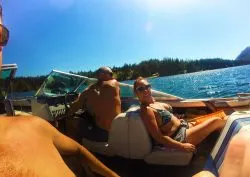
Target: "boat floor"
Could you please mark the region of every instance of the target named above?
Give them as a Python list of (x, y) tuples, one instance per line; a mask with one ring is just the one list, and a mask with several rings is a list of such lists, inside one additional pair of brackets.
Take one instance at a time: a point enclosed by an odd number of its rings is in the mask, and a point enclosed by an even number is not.
[[(174, 166), (156, 165), (148, 164), (142, 160), (135, 160), (127, 159), (115, 156), (116, 157), (107, 157), (99, 154), (95, 154), (98, 159), (111, 169), (117, 173), (122, 177), (190, 177), (199, 172), (203, 170), (208, 156), (216, 142), (217, 138), (219, 137), (219, 133), (214, 133), (212, 134), (197, 147), (197, 151), (193, 158), (188, 166)], [(77, 170), (76, 163), (66, 157), (65, 161), (74, 172), (80, 176), (85, 176), (81, 168)]]

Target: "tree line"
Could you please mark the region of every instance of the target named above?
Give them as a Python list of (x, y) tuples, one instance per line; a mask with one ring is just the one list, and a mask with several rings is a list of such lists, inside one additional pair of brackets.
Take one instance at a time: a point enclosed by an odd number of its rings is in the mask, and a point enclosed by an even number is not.
[[(165, 58), (161, 60), (157, 59), (152, 59), (140, 62), (139, 64), (125, 64), (121, 67), (113, 67), (112, 69), (114, 73), (115, 78), (119, 81), (127, 80), (131, 80), (137, 78), (138, 76), (149, 77), (156, 75), (159, 76), (167, 76), (181, 74), (189, 73), (208, 70), (223, 68), (231, 67), (250, 64), (250, 61), (242, 60), (229, 60), (218, 58), (208, 59), (190, 60), (186, 60), (175, 58)], [(41, 85), (47, 76), (38, 76), (36, 77), (17, 77), (14, 82), (13, 87), (15, 92), (21, 92), (38, 90)], [(69, 71), (72, 73), (89, 77), (95, 77), (95, 71), (83, 71), (75, 72)]]

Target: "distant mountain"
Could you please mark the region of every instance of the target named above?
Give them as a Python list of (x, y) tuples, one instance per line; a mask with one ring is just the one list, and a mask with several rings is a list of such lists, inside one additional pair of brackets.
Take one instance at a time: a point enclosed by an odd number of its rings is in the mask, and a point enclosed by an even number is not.
[(245, 48), (236, 59), (237, 60), (239, 60), (250, 61), (250, 46), (249, 46)]

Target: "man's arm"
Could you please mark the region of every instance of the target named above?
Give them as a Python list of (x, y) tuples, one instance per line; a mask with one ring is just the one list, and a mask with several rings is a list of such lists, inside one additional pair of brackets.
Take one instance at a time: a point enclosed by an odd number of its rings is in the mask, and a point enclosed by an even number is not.
[(91, 153), (88, 150), (72, 139), (64, 135), (57, 130), (52, 126), (51, 125), (50, 129), (52, 133), (53, 142), (55, 146), (60, 153), (60, 154), (67, 155), (77, 155), (77, 154), (81, 156), (83, 160), (83, 163), (85, 163), (95, 172), (103, 176), (112, 177), (118, 177), (118, 175), (113, 171), (107, 167), (101, 162)]
[(72, 114), (79, 110), (81, 107), (82, 109), (84, 105), (87, 98), (87, 95), (88, 89), (87, 89), (83, 91), (74, 102), (70, 103), (70, 114)]

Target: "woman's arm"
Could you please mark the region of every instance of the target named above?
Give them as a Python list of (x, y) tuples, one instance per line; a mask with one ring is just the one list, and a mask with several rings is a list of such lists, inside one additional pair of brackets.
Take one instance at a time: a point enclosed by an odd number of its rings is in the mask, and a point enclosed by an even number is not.
[(155, 116), (153, 110), (150, 108), (146, 107), (141, 109), (141, 116), (144, 123), (147, 129), (154, 140), (161, 144), (166, 145), (173, 148), (177, 148), (185, 151), (194, 152), (195, 150), (195, 146), (189, 143), (183, 143), (176, 141), (170, 137), (168, 136), (163, 135), (157, 124)]

